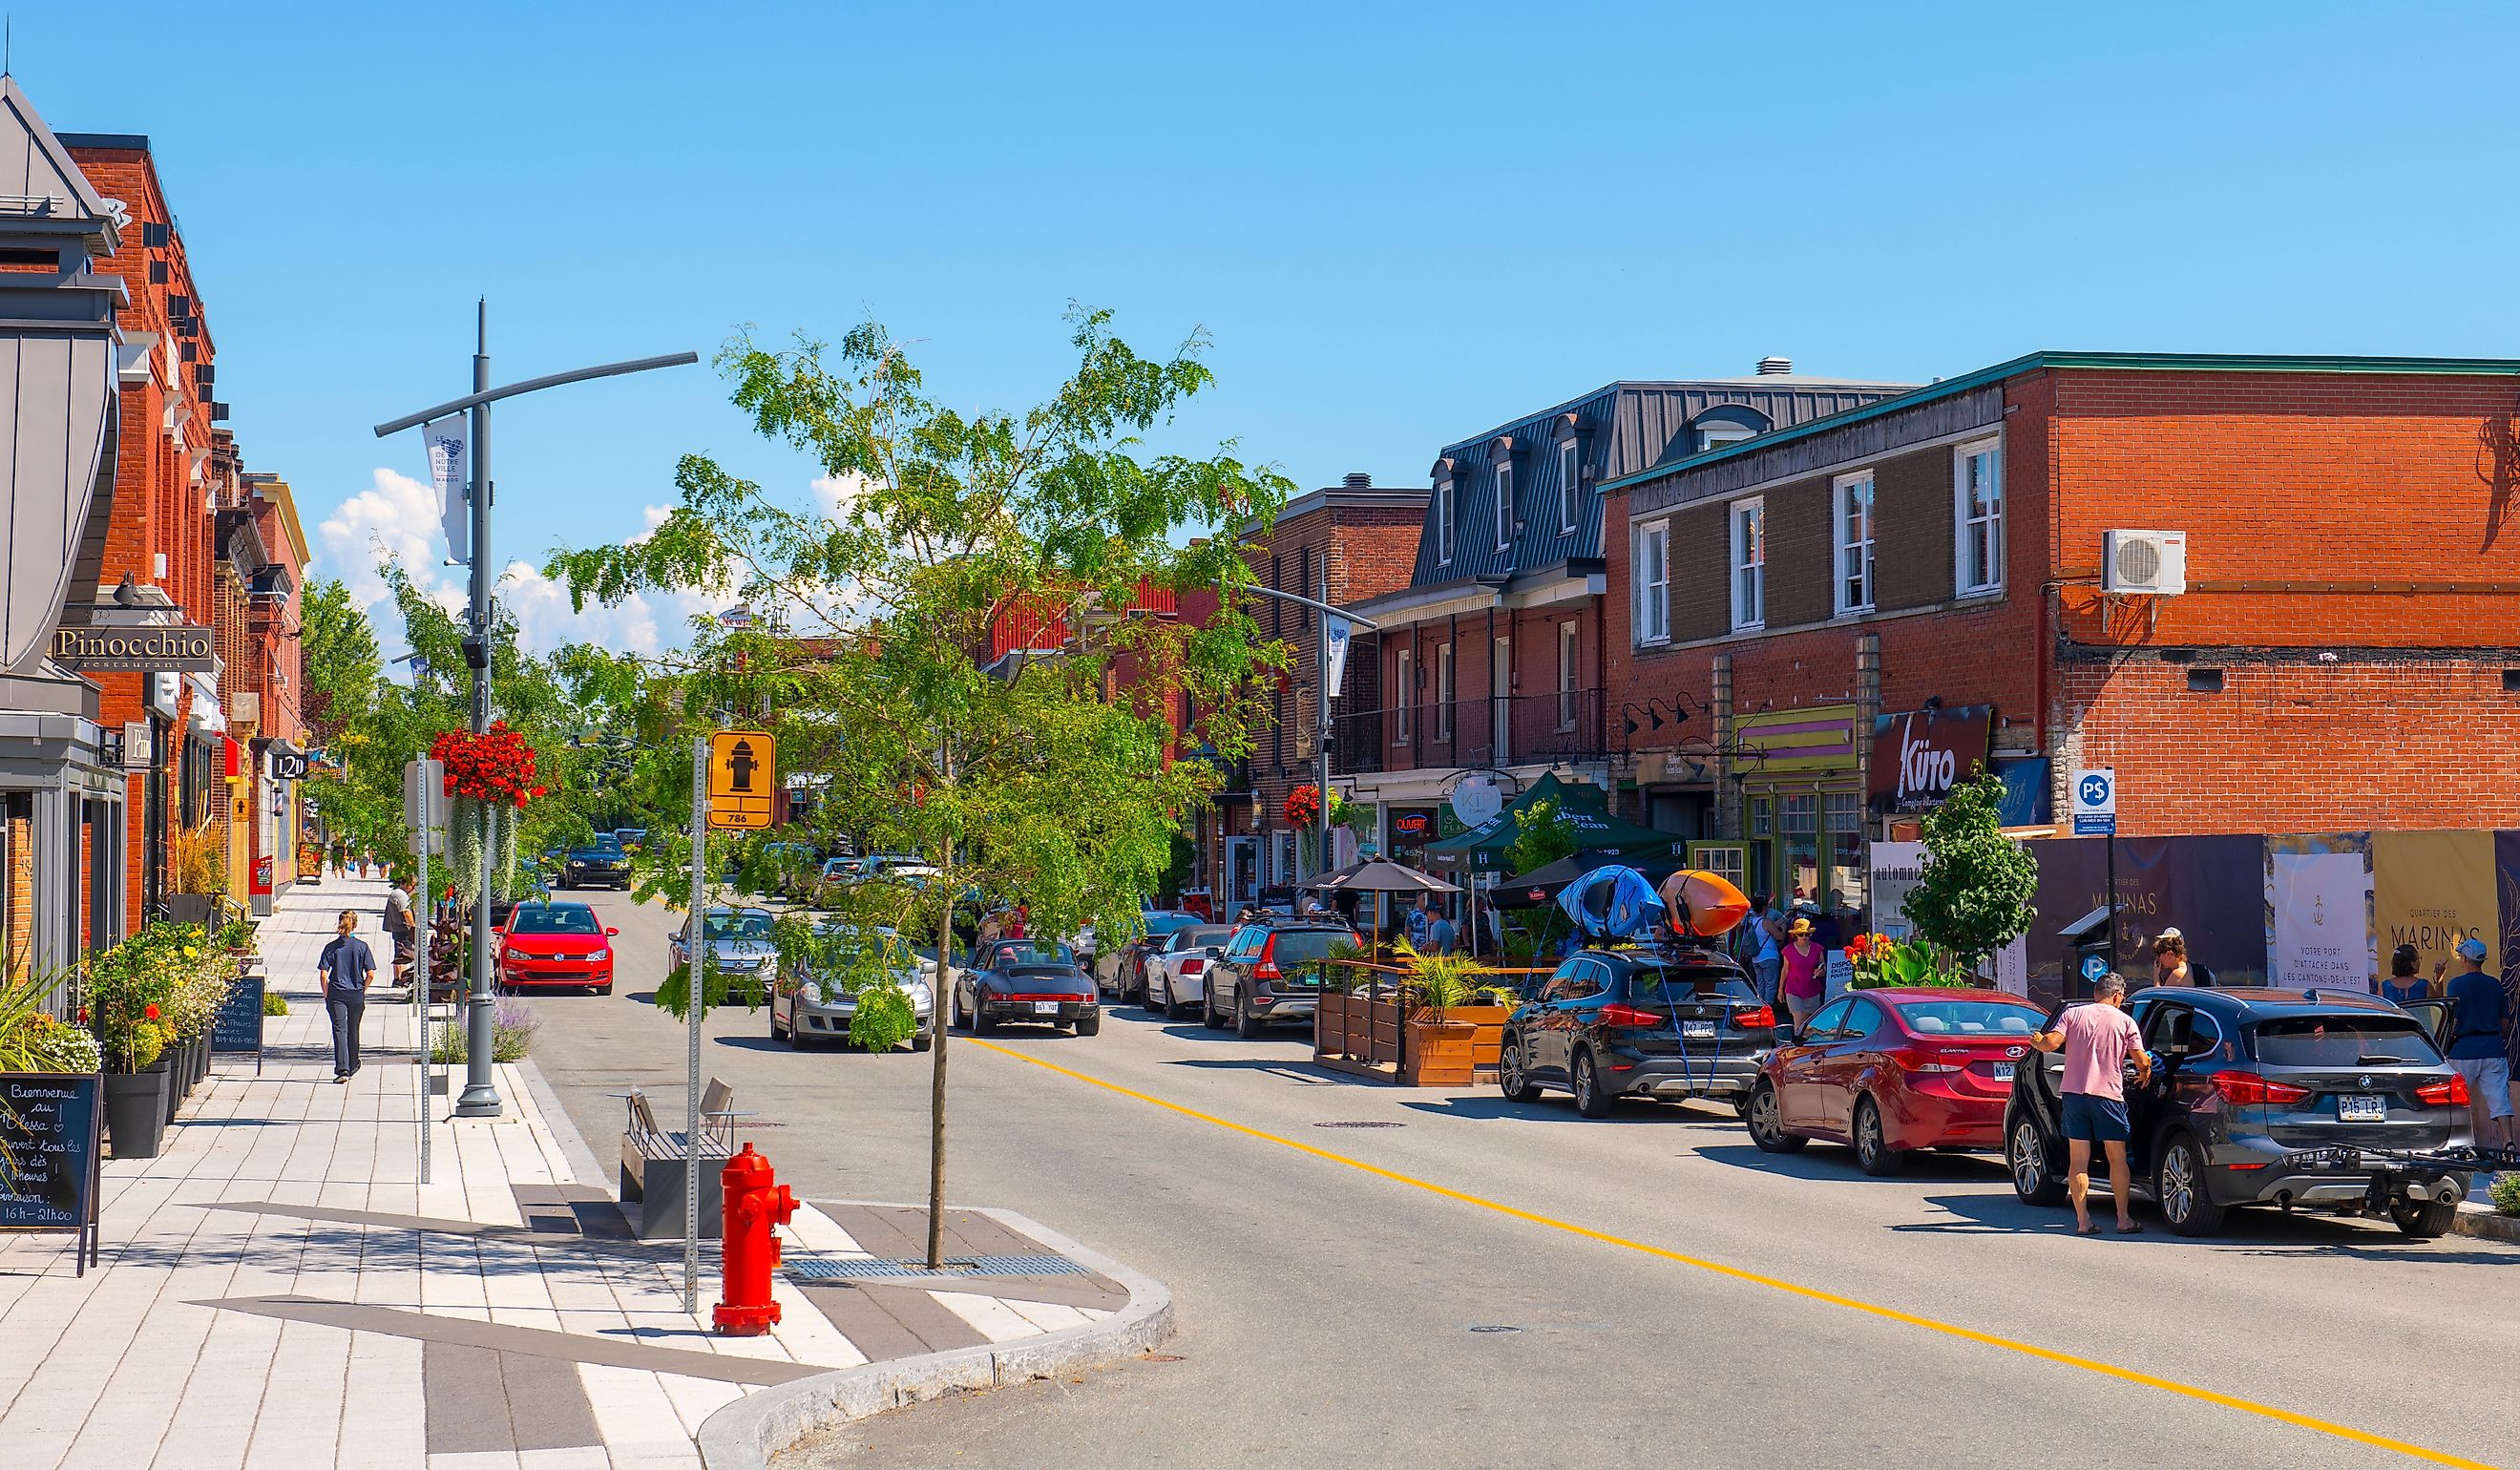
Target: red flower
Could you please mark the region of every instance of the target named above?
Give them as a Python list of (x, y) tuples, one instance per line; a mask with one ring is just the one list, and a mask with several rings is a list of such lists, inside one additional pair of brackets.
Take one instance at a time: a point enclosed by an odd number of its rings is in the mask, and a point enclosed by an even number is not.
[(159, 1015), (159, 1008), (154, 1002), (146, 1005), (144, 1011), (145, 1017), (150, 1020), (157, 1020)]

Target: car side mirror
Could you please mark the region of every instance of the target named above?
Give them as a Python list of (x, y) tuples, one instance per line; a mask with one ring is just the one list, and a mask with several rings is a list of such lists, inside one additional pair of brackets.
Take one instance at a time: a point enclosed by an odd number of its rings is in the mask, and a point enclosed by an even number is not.
[(604, 933), (608, 937), (617, 937), (621, 931), (616, 927), (607, 927)]

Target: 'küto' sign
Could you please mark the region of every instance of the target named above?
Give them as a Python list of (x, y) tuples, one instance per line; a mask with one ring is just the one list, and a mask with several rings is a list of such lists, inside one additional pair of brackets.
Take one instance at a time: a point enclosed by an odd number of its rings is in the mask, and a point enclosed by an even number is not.
[(1987, 763), (1993, 719), (1991, 705), (1937, 708), (1876, 717), (1868, 772), (1868, 794), (1874, 813), (1917, 812), (1937, 806), (1958, 782), (1978, 774)]
[(56, 631), (50, 650), (52, 659), (66, 667), (82, 671), (132, 672), (217, 672), (219, 665), (213, 647), (213, 631), (203, 626), (67, 627)]

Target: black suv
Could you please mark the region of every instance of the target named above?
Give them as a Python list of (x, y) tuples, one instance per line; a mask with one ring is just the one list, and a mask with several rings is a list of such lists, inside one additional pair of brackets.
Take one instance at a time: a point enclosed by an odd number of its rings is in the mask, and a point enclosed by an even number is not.
[(601, 884), (627, 890), (631, 882), (631, 867), (628, 854), (608, 834), (589, 845), (567, 849), (561, 862), (558, 887), (568, 889), (589, 887)]
[(1591, 950), (1567, 958), (1508, 1020), (1501, 1046), (1499, 1080), (1506, 1097), (1518, 1103), (1536, 1100), (1545, 1085), (1569, 1090), (1584, 1116), (1606, 1117), (1619, 1096), (1655, 1098), (1717, 1097), (1741, 1110), (1776, 1041), (1776, 1018), (1740, 965), (1718, 950), (1690, 945), (1662, 949)]
[[(2265, 988), (2151, 988), (2137, 994), (2128, 1004), (2156, 1062), (2149, 1087), (2128, 1086), (2131, 1191), (2157, 1204), (2174, 1231), (2194, 1235), (2217, 1231), (2234, 1207), (2261, 1204), (2386, 1214), (2408, 1235), (2429, 1238), (2447, 1231), (2467, 1189), (2467, 1165), (2360, 1156), (2361, 1149), (2420, 1153), (2466, 1141), (2465, 1086), (2443, 1058), (2425, 1021), (2366, 993)], [(2006, 1161), (2017, 1193), (2026, 1203), (2051, 1205), (2063, 1200), (2066, 1154), (2059, 1128), (2062, 1055), (2051, 1051), (2017, 1070), (2004, 1124)]]
[(1230, 1015), (1238, 1035), (1248, 1040), (1272, 1022), (1311, 1020), (1317, 1012), (1322, 980), (1314, 962), (1325, 958), (1335, 945), (1359, 945), (1360, 937), (1343, 922), (1319, 919), (1277, 919), (1239, 924), (1217, 958), (1205, 967), (1202, 1003), (1203, 1021), (1209, 1028), (1221, 1027)]

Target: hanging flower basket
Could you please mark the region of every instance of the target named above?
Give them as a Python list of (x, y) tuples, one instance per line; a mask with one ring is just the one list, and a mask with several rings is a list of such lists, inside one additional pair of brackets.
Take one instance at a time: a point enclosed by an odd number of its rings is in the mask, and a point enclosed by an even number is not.
[(1283, 806), (1283, 814), (1289, 825), (1300, 829), (1310, 827), (1318, 824), (1322, 813), (1322, 795), (1318, 785), (1306, 784), (1294, 788), (1289, 794)]
[(547, 795), (547, 787), (536, 783), (536, 751), (502, 721), (494, 721), (486, 732), (476, 735), (459, 730), (438, 735), (430, 747), (430, 757), (443, 763), (446, 771), (446, 795), (523, 808), (529, 800)]

